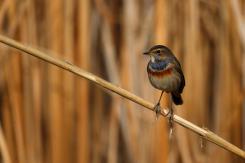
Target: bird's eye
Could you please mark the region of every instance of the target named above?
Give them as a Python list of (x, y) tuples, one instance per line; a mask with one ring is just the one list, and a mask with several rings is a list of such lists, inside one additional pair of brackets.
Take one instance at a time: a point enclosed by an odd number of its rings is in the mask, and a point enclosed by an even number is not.
[(160, 50), (155, 51), (158, 53), (160, 53)]

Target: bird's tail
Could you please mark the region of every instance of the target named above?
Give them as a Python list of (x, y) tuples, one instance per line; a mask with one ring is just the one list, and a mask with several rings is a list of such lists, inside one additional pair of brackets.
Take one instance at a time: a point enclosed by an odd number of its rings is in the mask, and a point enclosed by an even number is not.
[(179, 105), (183, 104), (183, 101), (181, 95), (178, 93), (172, 92), (171, 95), (172, 95), (172, 99), (175, 105)]

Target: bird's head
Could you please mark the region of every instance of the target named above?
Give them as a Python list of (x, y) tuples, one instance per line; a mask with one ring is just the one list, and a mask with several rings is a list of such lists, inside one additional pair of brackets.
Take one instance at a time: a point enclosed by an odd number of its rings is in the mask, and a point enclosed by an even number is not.
[(153, 47), (149, 49), (149, 51), (142, 53), (145, 55), (149, 55), (151, 59), (151, 62), (158, 62), (164, 60), (167, 56), (172, 55), (172, 54), (171, 50), (167, 47), (162, 45), (157, 45), (153, 46)]

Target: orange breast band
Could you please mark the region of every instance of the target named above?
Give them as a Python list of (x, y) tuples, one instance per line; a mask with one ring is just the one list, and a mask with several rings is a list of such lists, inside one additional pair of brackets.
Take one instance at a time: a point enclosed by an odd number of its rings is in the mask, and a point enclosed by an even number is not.
[(153, 76), (158, 77), (163, 77), (169, 75), (173, 74), (172, 73), (172, 68), (169, 69), (161, 71), (152, 71), (149, 69), (148, 68), (148, 73)]

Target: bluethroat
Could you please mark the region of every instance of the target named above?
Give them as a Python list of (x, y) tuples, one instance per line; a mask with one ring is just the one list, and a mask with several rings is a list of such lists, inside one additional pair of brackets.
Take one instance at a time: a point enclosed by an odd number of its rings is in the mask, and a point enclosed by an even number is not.
[[(150, 60), (147, 66), (147, 70), (149, 79), (152, 86), (156, 88), (157, 89), (162, 90), (159, 100), (154, 109), (157, 115), (161, 112), (160, 103), (162, 96), (163, 92), (170, 93), (171, 93), (171, 97), (173, 102), (175, 105), (179, 105), (183, 104), (183, 100), (181, 96), (181, 94), (184, 88), (185, 84), (185, 80), (180, 63), (179, 62), (172, 52), (168, 47), (161, 45), (155, 45), (148, 51), (143, 54), (148, 55), (150, 56)], [(166, 115), (166, 116), (170, 113), (170, 117), (172, 118), (173, 111), (171, 107), (169, 111)]]

